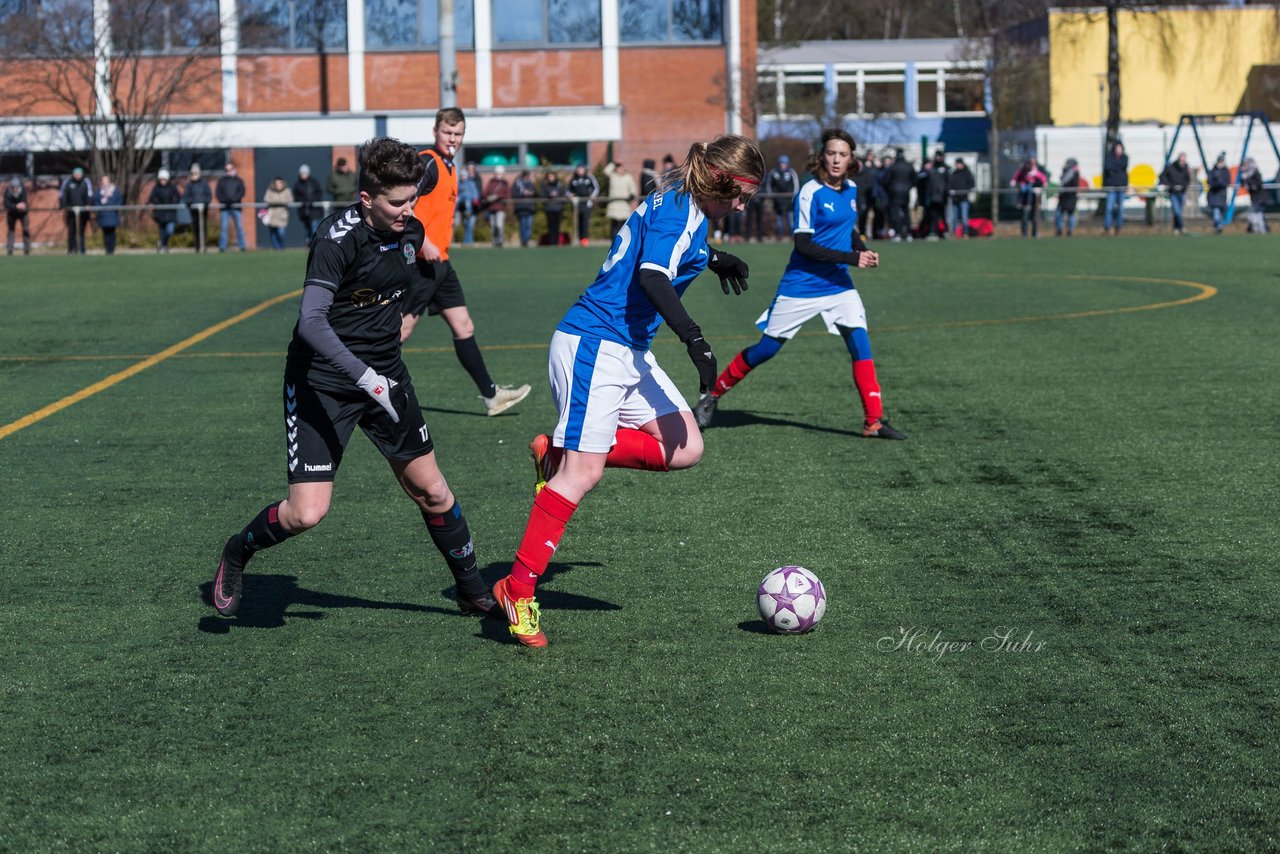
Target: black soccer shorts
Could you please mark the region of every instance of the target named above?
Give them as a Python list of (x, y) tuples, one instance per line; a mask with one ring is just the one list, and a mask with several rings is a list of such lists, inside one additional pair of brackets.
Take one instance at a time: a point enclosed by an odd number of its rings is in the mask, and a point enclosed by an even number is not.
[(421, 277), (412, 287), (402, 306), (402, 314), (420, 316), (425, 311), (432, 315), (440, 314), (443, 309), (465, 306), (466, 302), (459, 279), (450, 261), (428, 262), (418, 258), (416, 262)]
[(402, 371), (398, 380), (392, 380), (391, 400), (400, 418), (398, 423), (393, 422), (382, 406), (353, 384), (350, 391), (334, 391), (317, 389), (301, 379), (286, 375), (284, 386), (284, 406), (288, 483), (333, 481), (354, 428), (358, 425), (387, 460), (394, 461), (409, 461), (432, 452), (434, 447), (408, 373)]

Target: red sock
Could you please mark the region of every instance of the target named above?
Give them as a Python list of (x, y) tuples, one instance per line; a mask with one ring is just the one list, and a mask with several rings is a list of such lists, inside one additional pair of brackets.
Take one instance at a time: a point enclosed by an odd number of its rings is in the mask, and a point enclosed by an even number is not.
[(606, 457), (606, 467), (617, 467), (650, 471), (670, 471), (662, 444), (653, 436), (638, 429), (619, 428), (615, 436), (615, 444)]
[(533, 597), (537, 580), (543, 573), (559, 545), (567, 524), (578, 505), (569, 501), (550, 488), (543, 488), (536, 496), (522, 541), (516, 552), (512, 568), (507, 580), (510, 593), (517, 598)]
[(726, 393), (746, 376), (752, 369), (743, 356), (743, 352), (739, 352), (725, 370), (720, 374), (711, 392), (716, 398)]
[(853, 361), (852, 370), (855, 385), (860, 395), (864, 410), (866, 423), (870, 425), (881, 418), (883, 411), (880, 387), (876, 375), (874, 361), (870, 359)]

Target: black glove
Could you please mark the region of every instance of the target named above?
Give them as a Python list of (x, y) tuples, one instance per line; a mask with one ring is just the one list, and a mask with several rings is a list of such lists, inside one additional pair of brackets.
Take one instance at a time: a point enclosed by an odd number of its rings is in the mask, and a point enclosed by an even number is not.
[(700, 332), (686, 341), (688, 354), (699, 374), (699, 389), (701, 395), (710, 391), (714, 386), (718, 375), (717, 362), (710, 345), (704, 340)]
[(730, 293), (731, 287), (734, 294), (740, 294), (748, 289), (749, 266), (737, 257), (726, 252), (712, 249), (707, 267), (720, 278), (721, 287), (726, 295)]

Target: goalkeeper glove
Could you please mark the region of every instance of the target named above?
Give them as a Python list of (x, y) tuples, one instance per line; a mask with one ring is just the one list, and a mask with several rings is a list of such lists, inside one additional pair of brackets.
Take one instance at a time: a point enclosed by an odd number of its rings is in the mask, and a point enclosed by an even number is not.
[(356, 383), (363, 390), (386, 411), (394, 423), (399, 423), (399, 416), (390, 398), (391, 385), (387, 378), (376, 373), (374, 369), (369, 367)]

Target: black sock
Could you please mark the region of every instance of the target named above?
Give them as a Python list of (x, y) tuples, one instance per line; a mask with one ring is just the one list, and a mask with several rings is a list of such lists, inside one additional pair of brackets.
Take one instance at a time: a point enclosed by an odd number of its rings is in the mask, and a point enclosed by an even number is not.
[(246, 560), (258, 551), (277, 545), (292, 536), (278, 522), (278, 509), (281, 502), (277, 502), (264, 508), (239, 534), (242, 552)]
[(423, 510), (422, 514), (432, 541), (444, 558), (455, 579), (459, 597), (475, 599), (487, 593), (487, 587), (477, 567), (474, 544), (460, 506), (456, 501), (445, 513), (435, 514)]
[(492, 398), (496, 393), (496, 388), (487, 371), (481, 352), (474, 336), (462, 339), (454, 339), (455, 352), (461, 364), (471, 377), (483, 397)]

